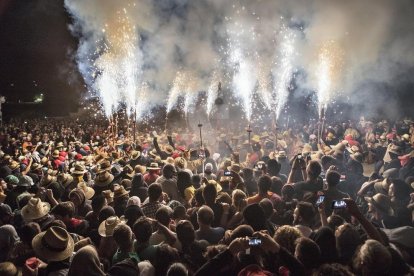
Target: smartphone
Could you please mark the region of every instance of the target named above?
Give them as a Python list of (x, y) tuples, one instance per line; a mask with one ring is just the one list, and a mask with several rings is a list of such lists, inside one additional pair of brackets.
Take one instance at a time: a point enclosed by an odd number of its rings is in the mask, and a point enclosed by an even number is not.
[(317, 200), (316, 203), (317, 206), (321, 206), (319, 205), (322, 204), (325, 198), (325, 196), (324, 195), (320, 195)]
[(230, 171), (225, 171), (224, 174), (224, 176), (231, 176), (232, 174), (232, 172)]
[(262, 242), (260, 238), (252, 237), (250, 238), (249, 239), (249, 246), (260, 246)]
[(334, 200), (332, 203), (332, 209), (342, 209), (346, 208), (346, 204), (344, 200)]

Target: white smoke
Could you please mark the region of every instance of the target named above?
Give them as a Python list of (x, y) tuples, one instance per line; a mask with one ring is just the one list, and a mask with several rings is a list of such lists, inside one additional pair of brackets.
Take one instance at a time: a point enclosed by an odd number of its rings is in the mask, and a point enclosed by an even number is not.
[(248, 120), (254, 115), (253, 95), (257, 92), (265, 106), (278, 116), (286, 103), (289, 95), (289, 85), (294, 72), (298, 70), (305, 71), (306, 77), (298, 85), (317, 92), (319, 107), (329, 105), (334, 101), (360, 102), (362, 93), (360, 87), (364, 86), (365, 96), (374, 95), (375, 85), (369, 86), (371, 82), (393, 82), (401, 71), (414, 64), (414, 52), (410, 49), (414, 41), (413, 6), (409, 0), (350, 0), (346, 1), (336, 0), (199, 0), (195, 1), (183, 0), (65, 0), (65, 6), (74, 19), (70, 29), (79, 37), (79, 45), (76, 58), (79, 70), (83, 76), (88, 87), (100, 97), (108, 117), (123, 102), (130, 112), (137, 107), (146, 109), (138, 112), (142, 116), (155, 105), (163, 105), (171, 112), (181, 97), (184, 101), (183, 109), (187, 113), (191, 112), (200, 91), (207, 91), (207, 113), (211, 113), (218, 82), (222, 81), (239, 99)]

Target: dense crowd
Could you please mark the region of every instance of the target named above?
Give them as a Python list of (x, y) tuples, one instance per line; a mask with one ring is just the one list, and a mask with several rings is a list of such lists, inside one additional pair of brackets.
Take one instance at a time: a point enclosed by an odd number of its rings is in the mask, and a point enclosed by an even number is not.
[(49, 119), (45, 120), (12, 121), (0, 127), (0, 275), (277, 275), (410, 275), (414, 272), (414, 124), (410, 120), (345, 122), (328, 124), (296, 125), (283, 129), (262, 129), (253, 126), (251, 132), (222, 129), (203, 133), (204, 141), (197, 131), (176, 128), (172, 132), (153, 129), (133, 131), (90, 120)]

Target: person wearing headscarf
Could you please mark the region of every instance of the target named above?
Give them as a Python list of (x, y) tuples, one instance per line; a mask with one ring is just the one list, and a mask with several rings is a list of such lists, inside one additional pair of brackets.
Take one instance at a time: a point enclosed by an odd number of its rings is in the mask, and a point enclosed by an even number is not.
[(93, 246), (88, 245), (80, 249), (74, 256), (69, 269), (68, 276), (104, 276), (105, 274), (103, 270), (102, 271), (102, 266), (99, 260), (98, 254), (96, 250)]
[(0, 227), (0, 263), (3, 262), (8, 261), (13, 250), (15, 246), (15, 245), (20, 239), (15, 229), (12, 225), (4, 225)]

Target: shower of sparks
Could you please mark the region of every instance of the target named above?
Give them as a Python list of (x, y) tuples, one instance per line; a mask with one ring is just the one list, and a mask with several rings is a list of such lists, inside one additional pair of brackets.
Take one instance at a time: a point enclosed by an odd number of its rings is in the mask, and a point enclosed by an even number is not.
[(219, 81), (218, 74), (217, 72), (213, 72), (213, 73), (210, 84), (207, 91), (207, 94), (206, 111), (207, 114), (209, 117), (213, 109), (215, 101), (218, 95), (218, 85)]
[(97, 42), (99, 46), (93, 55), (98, 58), (93, 60), (93, 68), (91, 75), (94, 79), (93, 88), (98, 94), (103, 104), (104, 110), (107, 117), (117, 110), (121, 103), (126, 104), (128, 116), (136, 105), (136, 91), (141, 73), (141, 53), (139, 49), (139, 38), (135, 26), (128, 16), (128, 12), (125, 8), (117, 12), (113, 21), (105, 24), (104, 28), (102, 28), (102, 40)]
[(280, 46), (279, 47), (277, 57), (277, 61), (275, 64), (275, 68), (272, 70), (274, 79), (274, 102), (275, 114), (277, 120), (286, 103), (289, 95), (289, 90), (290, 84), (294, 70), (293, 63), (293, 59), (295, 56), (295, 33), (283, 24), (279, 33)]
[(271, 84), (271, 80), (269, 75), (269, 71), (270, 71), (268, 67), (261, 64), (259, 65), (258, 82), (258, 90), (257, 92), (263, 103), (266, 108), (270, 110), (272, 109), (272, 101)]
[(177, 104), (179, 99), (182, 97), (184, 98), (184, 103), (182, 109), (187, 116), (194, 104), (197, 99), (198, 93), (197, 83), (197, 78), (195, 77), (193, 72), (187, 71), (178, 71), (175, 78), (171, 88), (169, 94), (167, 101), (167, 109), (166, 107), (167, 115)]
[(178, 71), (174, 80), (171, 88), (168, 95), (166, 113), (167, 111), (167, 114), (175, 107), (178, 101), (179, 97), (184, 90), (185, 84), (185, 74), (180, 71)]
[(247, 57), (242, 54), (240, 49), (235, 49), (231, 55), (231, 59), (234, 65), (234, 70), (233, 83), (234, 91), (235, 95), (241, 99), (244, 112), (248, 121), (251, 121), (252, 111), (252, 102), (253, 92), (257, 81), (254, 67), (251, 61)]
[(150, 110), (149, 101), (149, 88), (148, 84), (145, 82), (143, 83), (142, 83), (140, 88), (138, 92), (137, 99), (138, 97), (137, 103), (135, 107), (135, 111), (137, 113), (133, 115), (135, 116), (137, 121), (141, 121), (143, 118), (146, 112)]
[(320, 50), (318, 57), (318, 62), (319, 62), (316, 74), (317, 80), (317, 86), (318, 106), (319, 116), (321, 116), (322, 109), (326, 109), (328, 105), (332, 101), (332, 97), (338, 88), (334, 84), (338, 83), (341, 73), (343, 65), (343, 56), (344, 54), (337, 44), (332, 40), (324, 44)]

